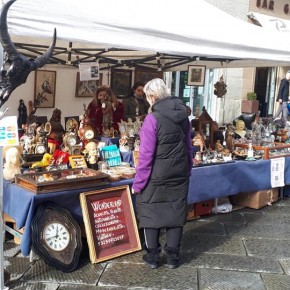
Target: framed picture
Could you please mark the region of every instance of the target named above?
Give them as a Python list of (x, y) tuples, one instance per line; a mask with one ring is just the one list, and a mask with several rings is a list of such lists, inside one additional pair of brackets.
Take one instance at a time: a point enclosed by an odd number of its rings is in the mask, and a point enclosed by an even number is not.
[(205, 76), (206, 67), (204, 66), (193, 65), (189, 65), (188, 68), (188, 80), (187, 84), (190, 86), (204, 86)]
[(131, 88), (131, 84), (132, 72), (129, 70), (112, 70), (111, 73), (111, 87), (113, 91), (118, 98), (123, 98), (127, 96)]
[(63, 118), (65, 119), (65, 128), (66, 132), (69, 132), (71, 127), (74, 127), (76, 131), (77, 129), (78, 131), (79, 125), (79, 116), (69, 116), (71, 117), (67, 117)]
[(35, 73), (35, 79), (34, 100), (34, 107), (37, 108), (54, 108), (55, 103), (55, 99), (56, 77), (56, 71), (41, 70), (37, 70)]
[(92, 263), (97, 263), (130, 253), (141, 250), (141, 245), (133, 207), (131, 199), (129, 186), (127, 185), (88, 192), (81, 193), (80, 196), (81, 207), (83, 215), (89, 250), (90, 259)]
[(155, 72), (143, 70), (135, 70), (135, 82), (142, 82), (144, 85), (149, 81), (155, 78), (159, 78), (163, 79), (163, 72)]
[(99, 74), (99, 80), (92, 80), (84, 81), (80, 81), (80, 74), (81, 73), (77, 72), (76, 79), (76, 84), (75, 97), (93, 97), (99, 85), (100, 86), (102, 83), (102, 73)]
[(85, 160), (83, 155), (73, 155), (69, 156), (69, 162), (72, 168), (87, 168), (87, 164)]

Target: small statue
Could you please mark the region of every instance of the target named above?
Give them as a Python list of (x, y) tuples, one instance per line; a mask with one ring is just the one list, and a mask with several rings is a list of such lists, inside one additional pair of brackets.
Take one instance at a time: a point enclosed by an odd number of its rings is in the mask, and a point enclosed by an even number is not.
[(246, 138), (245, 122), (242, 120), (237, 120), (236, 123), (235, 135), (235, 139)]
[(16, 174), (20, 174), (21, 173), (20, 166), (20, 152), (16, 147), (12, 147), (8, 149), (7, 150), (5, 156), (5, 162), (3, 171), (3, 175), (4, 179), (12, 181), (14, 181), (15, 177)]
[(94, 165), (97, 164), (98, 158), (98, 150), (97, 143), (92, 141), (87, 144), (86, 144), (85, 148), (88, 153), (88, 159), (87, 157), (88, 162), (90, 165)]
[(232, 124), (228, 124), (226, 127), (225, 140), (226, 138), (226, 148), (231, 151), (234, 149), (234, 142), (235, 128)]
[(19, 101), (18, 114), (18, 118), (17, 122), (18, 124), (18, 128), (22, 128), (22, 124), (23, 125), (27, 124), (27, 108), (23, 100), (24, 99), (20, 99)]
[(31, 168), (40, 167), (46, 167), (50, 165), (52, 162), (53, 164), (53, 156), (51, 154), (47, 153), (46, 152), (43, 156), (42, 160), (34, 163), (32, 164)]

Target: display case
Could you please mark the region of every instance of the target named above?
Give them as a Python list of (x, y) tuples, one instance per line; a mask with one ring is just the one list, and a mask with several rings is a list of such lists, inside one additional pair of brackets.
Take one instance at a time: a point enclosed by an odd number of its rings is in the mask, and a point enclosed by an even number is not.
[(109, 175), (103, 172), (87, 168), (82, 169), (80, 168), (76, 168), (72, 169), (69, 169), (53, 171), (41, 172), (28, 173), (24, 174), (19, 174), (15, 176), (15, 182), (22, 187), (26, 188), (33, 191), (37, 194), (73, 189), (77, 188), (90, 187), (109, 183)]
[[(258, 159), (260, 158), (264, 159), (268, 159), (282, 157), (286, 157), (290, 156), (290, 144), (283, 143), (277, 142), (268, 142), (262, 141), (260, 142), (252, 143), (254, 151), (254, 158)], [(248, 149), (248, 143), (237, 143), (233, 146), (237, 149), (241, 148), (246, 149)]]

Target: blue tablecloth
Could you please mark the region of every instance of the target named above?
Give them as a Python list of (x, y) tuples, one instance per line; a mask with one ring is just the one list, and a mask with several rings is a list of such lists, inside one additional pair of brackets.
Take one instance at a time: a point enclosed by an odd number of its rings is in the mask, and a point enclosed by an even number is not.
[[(188, 202), (193, 203), (226, 196), (244, 192), (263, 190), (271, 188), (270, 170), (271, 160), (261, 160), (259, 161), (240, 161), (233, 163), (199, 167), (193, 168), (189, 187)], [(79, 198), (80, 193), (102, 188), (105, 186), (91, 188), (75, 189), (58, 192), (35, 195), (34, 193), (15, 184), (5, 181), (4, 184), (3, 205), (4, 211), (16, 221), (17, 228), (25, 227), (24, 235), (21, 241), (21, 250), (24, 255), (28, 255), (31, 247), (31, 232), (30, 225), (38, 205), (46, 201), (54, 202), (70, 211), (75, 219), (79, 222), (83, 222)], [(285, 158), (285, 184), (290, 184), (290, 158)], [(129, 179), (116, 182), (109, 184), (113, 186), (132, 184), (133, 180)]]
[(79, 223), (83, 223), (83, 219), (81, 209), (79, 197), (80, 193), (99, 189), (109, 187), (132, 184), (133, 180), (132, 179), (120, 180), (122, 181), (113, 182), (108, 185), (105, 185), (87, 188), (67, 190), (42, 194), (36, 194), (29, 190), (28, 190), (8, 181), (4, 181), (3, 204), (3, 211), (15, 220), (17, 228), (26, 227), (21, 240), (21, 251), (26, 257), (29, 253), (31, 248), (31, 221), (39, 204), (46, 202), (53, 202), (64, 208), (68, 209), (72, 215)]

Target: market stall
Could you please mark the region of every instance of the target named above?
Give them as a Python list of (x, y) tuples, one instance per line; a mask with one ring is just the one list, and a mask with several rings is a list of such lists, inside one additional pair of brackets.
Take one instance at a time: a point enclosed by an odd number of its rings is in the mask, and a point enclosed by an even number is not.
[[(202, 201), (223, 197), (243, 192), (248, 192), (268, 189), (271, 188), (271, 160), (260, 160), (258, 161), (240, 161), (218, 165), (203, 166), (199, 166), (192, 169), (192, 174), (190, 178), (190, 184), (188, 198), (188, 203), (196, 203)], [(73, 216), (78, 222), (82, 223), (83, 221), (79, 198), (79, 193), (91, 190), (93, 188), (82, 188), (42, 194), (36, 194), (16, 184), (4, 181), (4, 211), (16, 221), (17, 228), (25, 227), (23, 238), (21, 242), (21, 250), (24, 255), (29, 255), (31, 244), (31, 221), (35, 213), (36, 209), (41, 203), (49, 201), (54, 202), (60, 206), (69, 209)], [(290, 184), (290, 159), (288, 156), (285, 160), (285, 184)], [(122, 185), (130, 185), (134, 181), (131, 179), (109, 183), (110, 185), (96, 187), (93, 189)], [(132, 195), (133, 200), (135, 195)]]

